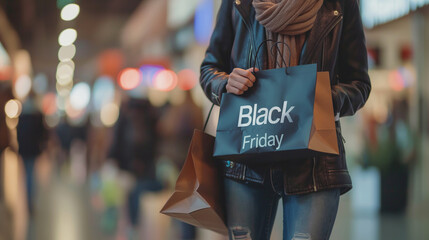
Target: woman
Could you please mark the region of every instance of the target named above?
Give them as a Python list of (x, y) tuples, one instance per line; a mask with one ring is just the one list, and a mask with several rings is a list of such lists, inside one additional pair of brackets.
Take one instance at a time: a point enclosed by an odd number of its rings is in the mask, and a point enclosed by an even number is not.
[[(367, 72), (367, 57), (364, 34), (357, 0), (223, 0), (219, 11), (215, 28), (201, 68), (201, 84), (206, 94), (214, 104), (219, 104), (223, 93), (227, 92), (240, 95), (252, 87), (256, 80), (251, 72), (252, 62), (256, 47), (266, 39), (285, 42), (291, 49), (291, 65), (317, 63), (318, 71), (329, 71), (332, 89), (332, 97), (336, 116), (337, 138), (342, 140), (339, 117), (352, 115), (365, 104), (371, 90), (371, 86)], [(339, 140), (340, 155), (335, 157), (329, 156), (285, 162), (278, 166), (248, 165), (225, 161), (225, 192), (228, 230), (231, 239), (252, 239), (257, 240), (270, 239), (271, 232), (279, 199), (282, 198), (284, 213), (283, 239), (329, 239), (335, 221), (340, 195), (350, 190), (352, 186), (346, 163), (343, 143)], [(288, 59), (289, 53), (286, 48), (279, 45), (280, 51), (272, 57), (270, 43), (263, 54), (258, 54), (256, 62), (263, 63), (269, 68), (284, 67), (280, 57)]]

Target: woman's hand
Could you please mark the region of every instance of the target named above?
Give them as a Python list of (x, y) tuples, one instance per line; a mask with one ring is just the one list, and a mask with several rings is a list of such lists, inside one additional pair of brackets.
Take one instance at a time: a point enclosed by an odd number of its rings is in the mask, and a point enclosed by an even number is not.
[[(236, 95), (241, 95), (251, 87), (252, 87), (256, 79), (252, 72), (253, 72), (253, 68), (250, 68), (246, 70), (244, 69), (238, 68), (234, 68), (232, 72), (230, 73), (226, 87), (226, 89), (228, 93), (232, 93)], [(259, 69), (255, 68), (255, 72), (259, 71), (257, 70)]]

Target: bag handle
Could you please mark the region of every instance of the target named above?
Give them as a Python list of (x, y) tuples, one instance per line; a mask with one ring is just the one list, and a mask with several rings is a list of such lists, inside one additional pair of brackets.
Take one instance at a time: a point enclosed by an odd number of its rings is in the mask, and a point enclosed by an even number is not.
[(207, 125), (213, 109), (214, 107), (214, 103), (213, 103), (209, 111), (207, 118), (206, 118), (203, 130), (203, 132), (205, 132)]
[[(269, 42), (273, 42), (274, 44), (275, 45), (271, 46), (271, 54), (274, 55), (273, 48), (276, 47), (279, 54), (285, 66), (285, 73), (288, 74), (288, 66), (290, 67), (291, 59), (291, 52), (290, 48), (286, 43), (279, 41), (275, 41), (271, 39), (267, 39), (263, 41), (262, 41), (260, 45), (258, 47), (254, 58), (253, 65), (253, 72), (255, 72), (255, 68), (257, 56), (262, 46), (263, 46)], [(283, 54), (280, 50), (278, 46), (278, 44), (282, 44), (286, 46), (289, 52), (289, 65), (287, 65), (287, 64), (284, 58)], [(275, 64), (276, 66), (277, 64), (277, 58)]]

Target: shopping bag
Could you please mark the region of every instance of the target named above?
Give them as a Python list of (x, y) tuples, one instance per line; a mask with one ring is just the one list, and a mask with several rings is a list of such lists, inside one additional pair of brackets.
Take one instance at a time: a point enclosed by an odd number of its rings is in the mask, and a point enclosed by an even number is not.
[(217, 163), (213, 160), (213, 156), (214, 137), (205, 133), (200, 130), (195, 130), (193, 135), (186, 160), (177, 180), (174, 192), (160, 212), (195, 226), (208, 229), (227, 236), (227, 228), (224, 221), (225, 217), (223, 199), (223, 188), (221, 176)]
[(282, 161), (293, 159), (312, 157), (322, 154), (330, 154), (339, 155), (331, 92), (329, 72), (317, 72), (317, 64), (308, 64), (276, 69), (262, 70), (254, 73), (256, 80), (253, 86), (241, 96), (228, 93), (223, 94), (221, 101), (219, 118), (214, 149), (214, 158), (248, 163), (259, 162)]

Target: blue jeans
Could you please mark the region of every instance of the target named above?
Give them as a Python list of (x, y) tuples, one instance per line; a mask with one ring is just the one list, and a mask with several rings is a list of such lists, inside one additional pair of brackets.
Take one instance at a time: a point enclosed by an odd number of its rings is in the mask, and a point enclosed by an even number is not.
[(35, 165), (36, 157), (25, 157), (23, 160), (25, 169), (26, 179), (27, 202), (28, 210), (31, 217), (33, 213), (34, 198), (35, 192), (35, 187), (36, 185), (34, 175), (34, 169)]
[(299, 195), (285, 195), (283, 189), (283, 174), (281, 170), (276, 170), (272, 169), (263, 184), (259, 184), (247, 182), (241, 182), (231, 179), (225, 178), (225, 195), (226, 201), (227, 223), (229, 231), (229, 238), (232, 240), (269, 240), (273, 226), (279, 199), (282, 198), (283, 208), (283, 240), (324, 240), (329, 239), (337, 213), (339, 203), (340, 189), (334, 189)]

